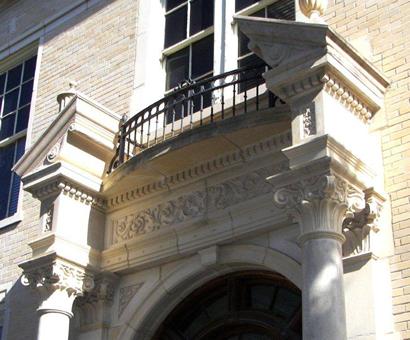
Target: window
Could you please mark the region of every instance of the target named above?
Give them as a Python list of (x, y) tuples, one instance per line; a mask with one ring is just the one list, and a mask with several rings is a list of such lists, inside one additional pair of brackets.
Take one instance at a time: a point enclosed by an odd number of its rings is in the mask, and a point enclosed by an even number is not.
[(0, 180), (0, 220), (10, 217), (17, 212), (20, 187), (20, 178), (11, 170), (13, 166), (24, 153), (33, 87), (36, 61), (36, 55), (9, 70), (0, 74), (0, 171), (1, 175)]
[[(166, 90), (172, 89), (185, 81), (196, 81), (213, 74), (213, 49), (214, 41), (212, 32), (205, 32), (203, 31), (213, 26), (214, 18), (214, 0), (191, 0), (187, 1), (179, 0), (168, 0), (166, 4), (165, 25), (165, 38), (164, 47), (167, 48), (176, 44), (182, 45), (176, 47), (177, 51), (166, 56)], [(198, 39), (193, 39), (192, 36), (203, 33)], [(184, 40), (185, 44), (181, 44)]]

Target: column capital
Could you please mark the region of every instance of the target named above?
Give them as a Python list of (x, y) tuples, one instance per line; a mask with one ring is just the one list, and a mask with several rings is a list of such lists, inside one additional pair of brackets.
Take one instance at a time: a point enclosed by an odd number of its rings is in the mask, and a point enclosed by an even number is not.
[(45, 288), (46, 291), (50, 293), (56, 290), (65, 291), (69, 297), (74, 297), (81, 296), (86, 292), (92, 290), (94, 286), (93, 274), (86, 269), (80, 266), (59, 257), (55, 252), (41, 257), (29, 260), (19, 265), (23, 270), (23, 284), (27, 285), (33, 288)]
[(342, 231), (343, 221), (349, 217), (353, 217), (355, 211), (360, 211), (364, 206), (364, 194), (354, 187), (345, 179), (330, 171), (314, 174), (302, 177), (297, 176), (294, 181), (283, 184), (276, 184), (274, 194), (274, 203), (278, 208), (285, 209), (291, 217), (295, 219), (301, 226), (301, 234), (300, 241), (303, 242), (308, 239), (317, 238), (334, 238), (344, 242), (344, 237)]

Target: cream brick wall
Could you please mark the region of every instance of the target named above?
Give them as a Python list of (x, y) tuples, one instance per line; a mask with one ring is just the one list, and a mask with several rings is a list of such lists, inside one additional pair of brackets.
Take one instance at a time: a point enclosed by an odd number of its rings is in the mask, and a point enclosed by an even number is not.
[(409, 102), (410, 94), (410, 2), (406, 0), (389, 1), (385, 0), (330, 0), (326, 21), (348, 40), (353, 42), (367, 39), (370, 44), (371, 61), (391, 80), (391, 86), (386, 96), (385, 125), (382, 130), (383, 152), (385, 171), (385, 184), (392, 203), (392, 222), (395, 241), (395, 254), (391, 259), (392, 284), (393, 288), (393, 307), (396, 325), (396, 329), (400, 331), (403, 339), (410, 339), (410, 191), (410, 106)]
[[(135, 35), (138, 0), (94, 1), (52, 0), (43, 1), (25, 0), (23, 1), (0, 1), (0, 50), (16, 39), (49, 19), (65, 8), (69, 8), (82, 3), (81, 12), (46, 34), (42, 33), (42, 52), (38, 88), (32, 132), (32, 143), (42, 134), (56, 116), (58, 109), (56, 98), (58, 93), (67, 89), (69, 80), (77, 80), (79, 90), (113, 110), (121, 114), (127, 112), (133, 86), (135, 46)], [(24, 221), (20, 224), (0, 230), (0, 251), (2, 260), (0, 264), (0, 284), (12, 283), (12, 287), (8, 295), (10, 326), (7, 339), (35, 339), (36, 323), (35, 310), (37, 306), (36, 296), (31, 294), (29, 290), (23, 289), (18, 279), (21, 273), (17, 264), (30, 257), (32, 253), (27, 243), (39, 236), (39, 203), (25, 192), (23, 198)], [(27, 309), (28, 300), (32, 300), (31, 308)], [(79, 5), (74, 9), (79, 12)], [(44, 32), (50, 28), (44, 27)], [(66, 17), (74, 12), (70, 11)]]

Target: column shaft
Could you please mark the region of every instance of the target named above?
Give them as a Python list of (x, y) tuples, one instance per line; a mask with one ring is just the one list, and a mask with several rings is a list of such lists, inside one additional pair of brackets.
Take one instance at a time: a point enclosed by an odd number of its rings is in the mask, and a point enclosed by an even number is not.
[(303, 259), (302, 267), (303, 275), (303, 288), (302, 292), (303, 316), (303, 340), (322, 340), (326, 339), (339, 340), (346, 340), (346, 324), (345, 303), (343, 279), (342, 248), (341, 241), (333, 238), (311, 238), (304, 241), (302, 245)]
[(69, 336), (69, 332), (70, 320), (71, 316), (69, 313), (57, 310), (39, 310), (38, 312), (40, 313), (38, 329), (37, 340), (68, 340)]

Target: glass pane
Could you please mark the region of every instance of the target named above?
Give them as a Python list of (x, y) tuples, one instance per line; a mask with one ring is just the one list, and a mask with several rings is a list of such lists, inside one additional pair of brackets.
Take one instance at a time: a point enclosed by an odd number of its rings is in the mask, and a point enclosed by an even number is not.
[(12, 69), (8, 72), (7, 87), (7, 91), (19, 85), (21, 81), (21, 77), (22, 65), (18, 65), (18, 66)]
[(2, 140), (13, 135), (14, 134), (15, 116), (16, 116), (15, 113), (14, 113), (2, 118), (1, 122), (0, 135), (0, 140)]
[(199, 77), (213, 70), (213, 34), (197, 42), (192, 45), (192, 71), (191, 78), (194, 79)]
[[(251, 66), (265, 65), (264, 61), (254, 54), (252, 54), (240, 60), (238, 63), (239, 68)], [(263, 83), (263, 79), (249, 80), (243, 82), (239, 84), (239, 92), (243, 92)], [(265, 66), (260, 66), (260, 67), (247, 71), (240, 75), (241, 80), (252, 78), (257, 74), (262, 74), (265, 70)]]
[(213, 25), (214, 17), (214, 0), (195, 0), (191, 2), (190, 26), (190, 36)]
[(294, 0), (280, 0), (271, 5), (267, 7), (267, 17), (269, 18), (280, 19), (291, 20), (295, 20), (295, 13)]
[(251, 287), (250, 296), (251, 307), (256, 309), (269, 310), (276, 290), (276, 286), (259, 285)]
[(165, 48), (174, 45), (174, 44), (183, 40), (186, 38), (187, 22), (187, 6), (183, 6), (183, 7), (167, 15), (166, 14), (165, 33)]
[(286, 319), (291, 318), (300, 304), (300, 296), (288, 290), (284, 289), (280, 289), (276, 297), (274, 305), (274, 311), (278, 314)]
[(167, 90), (175, 87), (181, 82), (189, 78), (189, 48), (186, 48), (174, 54), (167, 57), (166, 64), (166, 70), (167, 74), (166, 87)]
[(166, 10), (168, 11), (183, 3), (187, 1), (188, 0), (167, 0), (166, 3)]
[[(20, 178), (17, 174), (13, 172), (12, 174), (12, 178), (9, 202), (8, 216), (10, 216), (16, 213), (17, 211), (20, 186)], [(25, 144), (26, 138), (22, 138), (17, 141), (16, 150), (16, 157), (14, 163), (15, 164), (21, 157), (24, 153)]]
[(19, 92), (19, 87), (11, 92), (7, 93), (5, 96), (4, 107), (3, 116), (10, 112), (14, 111), (17, 107), (18, 98)]
[(6, 75), (5, 73), (1, 75), (0, 76), (0, 95), (3, 94), (4, 90), (4, 88)]
[(235, 10), (238, 11), (247, 7), (253, 4), (258, 2), (258, 0), (235, 0)]
[(28, 124), (29, 115), (30, 111), (30, 106), (26, 106), (18, 111), (17, 122), (16, 129), (16, 133), (23, 130), (27, 128)]
[(256, 333), (245, 333), (247, 334), (242, 334), (241, 339), (242, 340), (272, 340), (272, 337), (268, 335)]
[(212, 319), (216, 319), (222, 316), (228, 312), (229, 310), (229, 306), (228, 295), (224, 295), (219, 297), (213, 301), (206, 307), (207, 313)]
[(248, 48), (249, 39), (245, 34), (240, 31), (239, 30), (238, 37), (238, 52), (239, 56), (242, 56), (247, 54), (251, 52)]
[(21, 91), (20, 98), (19, 107), (21, 107), (31, 102), (32, 93), (33, 85), (33, 80), (30, 80), (30, 81), (26, 83), (21, 87)]
[(7, 217), (9, 194), (10, 187), (11, 181), (11, 170), (13, 163), (15, 144), (10, 145), (5, 147), (0, 148), (0, 174), (1, 172), (0, 181), (0, 219)]
[(28, 79), (34, 78), (35, 69), (36, 63), (36, 56), (35, 56), (25, 62), (24, 72), (23, 77), (23, 81), (30, 80)]

